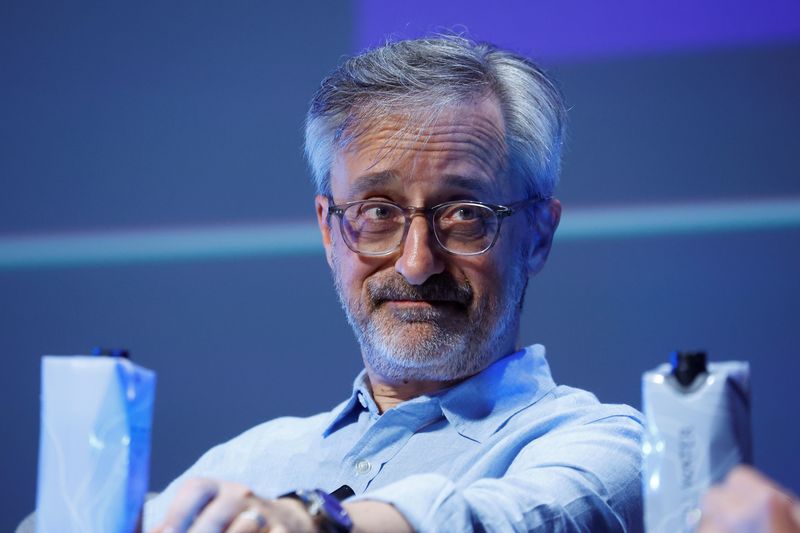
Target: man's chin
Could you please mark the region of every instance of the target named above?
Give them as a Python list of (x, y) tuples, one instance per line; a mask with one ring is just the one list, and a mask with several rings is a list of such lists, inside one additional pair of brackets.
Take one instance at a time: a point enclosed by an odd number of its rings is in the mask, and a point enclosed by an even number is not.
[(466, 335), (443, 331), (436, 322), (420, 321), (399, 323), (390, 328), (378, 327), (363, 339), (362, 349), (371, 369), (388, 379), (395, 380), (419, 379), (424, 380), (452, 380), (463, 376), (467, 370), (468, 363), (465, 359), (466, 345)]
[(371, 357), (367, 356), (368, 363), (371, 371), (379, 375), (384, 379), (391, 382), (406, 382), (410, 380), (427, 381), (451, 381), (467, 375), (466, 370), (462, 367), (462, 362), (451, 356), (454, 354), (438, 352), (435, 357), (421, 350), (416, 352), (412, 347), (405, 346), (398, 349), (390, 346), (386, 346), (382, 348), (388, 352), (380, 353), (373, 352)]

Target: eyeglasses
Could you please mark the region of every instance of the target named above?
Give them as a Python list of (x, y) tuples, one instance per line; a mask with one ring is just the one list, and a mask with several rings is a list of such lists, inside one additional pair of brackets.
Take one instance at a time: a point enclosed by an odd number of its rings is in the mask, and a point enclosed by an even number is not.
[(328, 223), (332, 214), (339, 217), (342, 237), (349, 249), (361, 255), (372, 256), (388, 255), (400, 248), (405, 241), (413, 216), (424, 215), (433, 231), (437, 243), (447, 252), (454, 255), (471, 256), (486, 253), (495, 243), (498, 237), (502, 221), (520, 210), (523, 206), (540, 201), (542, 197), (534, 197), (507, 205), (495, 205), (474, 201), (449, 201), (429, 208), (413, 207), (404, 207), (386, 200), (365, 200), (333, 205), (333, 199), (329, 197)]

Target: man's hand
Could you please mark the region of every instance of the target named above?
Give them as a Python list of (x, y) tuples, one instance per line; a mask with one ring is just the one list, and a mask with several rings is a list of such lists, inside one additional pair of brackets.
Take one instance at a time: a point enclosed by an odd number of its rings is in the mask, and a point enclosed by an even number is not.
[[(236, 483), (200, 478), (187, 480), (178, 491), (163, 522), (148, 533), (316, 533), (317, 529), (311, 517), (301, 502), (291, 498), (282, 498), (275, 500), (266, 500), (257, 496), (245, 486)], [(390, 504), (377, 501), (359, 501), (345, 506), (354, 524), (353, 533), (412, 533), (412, 528), (401, 514)]]
[(745, 532), (752, 533), (800, 533), (800, 504), (784, 489), (778, 486), (752, 468), (741, 466), (731, 471), (723, 483), (710, 489), (703, 500), (702, 511), (702, 519), (699, 529), (700, 533)]
[(267, 500), (260, 498), (245, 486), (236, 483), (200, 478), (189, 480), (180, 487), (163, 522), (149, 533), (258, 533), (271, 532), (314, 533), (316, 529), (309, 514), (300, 502), (292, 499)]

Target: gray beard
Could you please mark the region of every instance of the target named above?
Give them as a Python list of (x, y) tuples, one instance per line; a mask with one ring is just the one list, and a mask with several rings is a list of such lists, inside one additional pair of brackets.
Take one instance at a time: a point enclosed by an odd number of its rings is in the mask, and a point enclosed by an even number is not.
[[(334, 284), (342, 307), (360, 345), (365, 362), (369, 369), (387, 381), (397, 383), (408, 380), (447, 381), (461, 379), (479, 372), (507, 353), (497, 352), (515, 343), (527, 280), (523, 259), (518, 257), (511, 279), (502, 294), (486, 295), (482, 301), (473, 301), (471, 288), (467, 282), (458, 282), (447, 274), (437, 274), (418, 287), (409, 285), (401, 275), (394, 271), (374, 275), (365, 282), (368, 297), (349, 302), (343, 289), (335, 251), (332, 258)], [(382, 300), (391, 298), (440, 300), (453, 301), (444, 308), (414, 309), (391, 311), (383, 305)]]

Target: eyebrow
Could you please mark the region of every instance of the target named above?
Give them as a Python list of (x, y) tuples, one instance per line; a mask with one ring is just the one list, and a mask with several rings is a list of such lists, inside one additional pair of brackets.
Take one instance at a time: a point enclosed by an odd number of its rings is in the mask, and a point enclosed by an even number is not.
[(367, 174), (358, 178), (355, 182), (350, 192), (351, 194), (356, 196), (373, 190), (379, 188), (384, 187), (389, 183), (397, 181), (400, 178), (396, 172), (387, 170), (379, 172)]
[(493, 189), (492, 184), (485, 179), (481, 179), (474, 176), (469, 176), (449, 174), (444, 174), (442, 178), (447, 186), (464, 189), (478, 194), (485, 195), (491, 194)]

